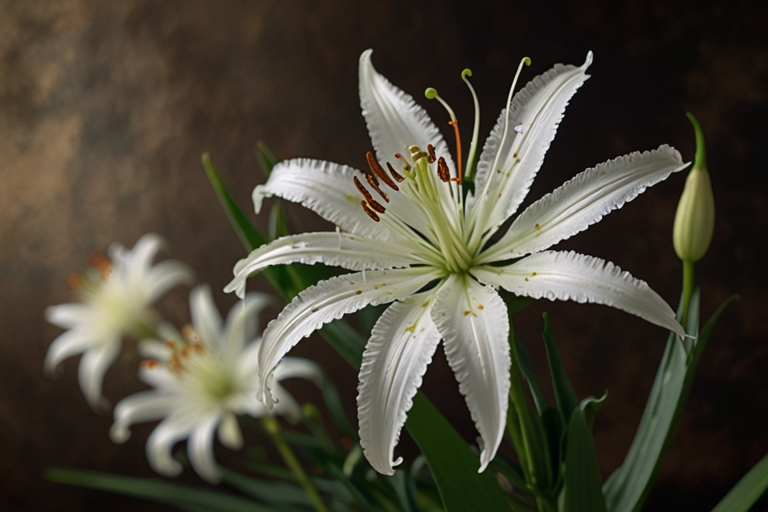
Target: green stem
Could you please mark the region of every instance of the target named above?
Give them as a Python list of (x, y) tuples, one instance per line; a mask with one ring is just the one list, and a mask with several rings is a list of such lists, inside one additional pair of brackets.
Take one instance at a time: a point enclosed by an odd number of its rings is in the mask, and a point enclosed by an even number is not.
[(271, 416), (266, 416), (261, 419), (262, 424), (274, 443), (287, 467), (291, 470), (310, 498), (318, 512), (328, 512), (327, 508), (323, 502), (317, 490), (298, 461), (291, 448), (281, 435), (281, 428), (277, 419)]
[(685, 328), (687, 323), (688, 311), (691, 297), (693, 293), (695, 285), (694, 280), (694, 271), (695, 263), (691, 261), (683, 261), (683, 304), (681, 321), (681, 325)]

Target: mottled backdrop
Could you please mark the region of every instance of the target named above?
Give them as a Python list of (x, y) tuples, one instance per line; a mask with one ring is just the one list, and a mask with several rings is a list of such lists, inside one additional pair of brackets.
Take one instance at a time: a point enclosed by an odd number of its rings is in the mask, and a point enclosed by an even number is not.
[[(768, 343), (766, 339), (766, 274), (761, 263), (768, 210), (765, 193), (768, 45), (762, 31), (768, 21), (768, 6), (759, 0), (723, 2), (508, 1), (454, 2), (266, 1), (4, 1), (0, 1), (0, 496), (0, 508), (13, 510), (142, 509), (141, 501), (45, 482), (40, 473), (47, 466), (79, 467), (152, 477), (142, 451), (149, 428), (137, 428), (126, 446), (113, 446), (109, 439), (110, 413), (93, 414), (77, 386), (77, 358), (67, 361), (58, 380), (44, 378), (41, 365), (48, 345), (61, 331), (43, 321), (45, 306), (71, 300), (66, 276), (85, 267), (92, 250), (105, 251), (113, 240), (131, 247), (144, 232), (154, 231), (168, 239), (171, 255), (192, 265), (200, 281), (211, 283), (223, 308), (234, 300), (220, 292), (243, 251), (223, 216), (200, 165), (200, 154), (208, 150), (236, 199), (249, 211), (251, 187), (263, 180), (254, 151), (257, 140), (266, 140), (280, 157), (310, 156), (363, 167), (369, 144), (357, 97), (357, 58), (364, 49), (374, 48), (374, 63), (385, 76), (416, 96), (432, 85), (454, 106), (467, 134), (472, 115), (471, 100), (458, 75), (471, 66), (481, 102), (483, 138), (501, 109), (519, 59), (527, 54), (534, 62), (522, 75), (525, 81), (558, 62), (581, 63), (589, 49), (595, 53), (592, 77), (574, 98), (530, 196), (534, 199), (591, 165), (628, 152), (670, 143), (691, 159), (694, 139), (684, 111), (694, 111), (706, 131), (718, 219), (712, 251), (697, 268), (704, 292), (704, 315), (735, 291), (743, 298), (728, 310), (703, 358), (690, 403), (646, 510), (708, 510), (768, 449)], [(611, 393), (594, 426), (604, 478), (621, 462), (637, 423), (664, 345), (665, 332), (638, 319), (605, 307), (541, 301), (518, 316), (517, 325), (544, 377), (545, 362), (538, 335), (542, 311), (548, 310), (579, 395)], [(671, 224), (685, 176), (680, 173), (562, 246), (606, 258), (646, 280), (670, 303), (677, 303), (681, 268), (671, 248)], [(476, 434), (440, 350), (424, 382), (426, 391), (470, 440)], [(353, 418), (356, 376), (321, 339), (301, 343), (293, 353), (316, 358), (332, 369)], [(108, 372), (104, 391), (113, 401), (141, 387), (134, 377), (136, 357), (127, 356)], [(187, 290), (179, 289), (160, 305), (172, 319), (185, 321)], [(319, 228), (322, 222), (304, 210), (290, 210), (293, 226)], [(218, 446), (218, 458), (236, 466), (240, 457)], [(438, 105), (427, 105), (438, 124), (448, 120)], [(316, 391), (293, 386), (305, 398), (318, 399)]]

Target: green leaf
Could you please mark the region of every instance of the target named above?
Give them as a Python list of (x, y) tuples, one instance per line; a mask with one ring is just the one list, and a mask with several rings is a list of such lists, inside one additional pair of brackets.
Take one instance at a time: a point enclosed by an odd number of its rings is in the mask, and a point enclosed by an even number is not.
[(595, 415), (601, 408), (608, 396), (608, 391), (606, 390), (601, 398), (596, 398), (592, 396), (586, 398), (581, 401), (579, 405), (584, 414), (588, 427), (591, 433), (593, 427)]
[(518, 354), (518, 363), (521, 371), (527, 382), (537, 408), (537, 412), (541, 415), (548, 406), (546, 398), (538, 382), (535, 372), (533, 364), (528, 353), (524, 345), (515, 331), (514, 336), (516, 346)]
[(580, 408), (575, 408), (572, 413), (568, 427), (567, 446), (565, 469), (565, 487), (564, 508), (565, 512), (606, 512), (606, 506), (601, 487), (601, 480), (596, 450), (583, 413)]
[(711, 512), (747, 512), (754, 503), (761, 497), (768, 487), (768, 455), (766, 455), (740, 480)]
[(49, 468), (43, 473), (44, 478), (59, 483), (86, 487), (144, 499), (150, 501), (167, 504), (191, 510), (202, 510), (228, 512), (277, 512), (278, 509), (259, 504), (251, 500), (221, 492), (189, 485), (168, 482), (163, 480), (136, 478), (91, 471), (64, 469), (59, 468)]
[(356, 432), (351, 426), (348, 421), (342, 405), (341, 400), (336, 387), (328, 375), (323, 372), (322, 389), (323, 398), (334, 424), (342, 434), (354, 439), (358, 438)]
[(344, 320), (337, 320), (323, 326), (318, 332), (353, 368), (359, 369), (362, 361), (362, 354), (365, 348), (366, 340), (358, 331), (353, 328)]
[(257, 141), (256, 151), (260, 166), (266, 177), (269, 177), (273, 168), (278, 162), (278, 160), (266, 144), (262, 141)]
[(543, 313), (544, 327), (542, 336), (544, 341), (557, 405), (561, 415), (566, 424), (569, 424), (571, 415), (578, 406), (579, 403), (575, 393), (566, 373), (556, 345), (554, 339), (548, 319), (548, 315)]
[(202, 154), (202, 162), (210, 182), (213, 187), (226, 214), (247, 251), (251, 251), (268, 242), (253, 226), (234, 201), (226, 189), (218, 175), (211, 161), (209, 154), (207, 152)]
[(268, 223), (268, 234), (271, 241), (291, 234), (286, 220), (282, 201), (277, 200), (271, 208)]
[(488, 472), (478, 473), (479, 462), (466, 443), (434, 405), (420, 392), (414, 397), (413, 408), (409, 411), (406, 427), (427, 459), (428, 464), (437, 483), (446, 512), (510, 511), (504, 495), (494, 476)]
[(221, 467), (223, 477), (221, 482), (234, 488), (267, 504), (279, 507), (281, 511), (286, 512), (297, 509), (290, 506), (312, 507), (313, 503), (301, 487), (290, 483), (271, 480), (259, 480)]
[[(698, 333), (700, 292), (698, 287), (691, 297), (685, 331), (692, 335), (698, 335), (690, 355), (674, 333), (670, 333), (646, 406), (635, 436), (623, 463), (606, 481), (603, 490), (609, 512), (638, 512), (653, 484), (683, 411), (701, 355), (712, 333), (715, 323), (726, 306), (738, 297), (734, 295), (722, 303), (702, 329)], [(682, 316), (682, 296), (678, 312), (678, 320)]]

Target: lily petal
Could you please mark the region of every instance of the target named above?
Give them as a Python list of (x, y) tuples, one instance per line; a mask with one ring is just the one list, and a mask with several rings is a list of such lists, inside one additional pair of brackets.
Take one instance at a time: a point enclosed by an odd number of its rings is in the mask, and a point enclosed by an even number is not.
[(364, 213), (361, 204), (362, 196), (355, 186), (354, 177), (365, 182), (363, 173), (350, 167), (329, 162), (307, 159), (294, 159), (277, 164), (273, 169), (267, 182), (255, 188), (252, 196), (256, 213), (260, 212), (264, 198), (274, 196), (302, 204), (346, 232), (377, 239), (395, 240), (393, 233), (381, 224), (373, 221)]
[(190, 295), (190, 311), (194, 328), (207, 344), (216, 344), (221, 337), (223, 330), (221, 317), (214, 303), (209, 286), (205, 285), (201, 285), (194, 289)]
[(608, 161), (586, 170), (531, 205), (517, 217), (505, 235), (488, 252), (479, 258), (479, 265), (517, 257), (543, 250), (584, 230), (612, 211), (619, 208), (639, 195), (648, 187), (666, 179), (672, 173), (686, 168), (678, 151), (668, 146), (664, 145), (654, 151), (636, 152)]
[(186, 265), (177, 261), (167, 260), (159, 263), (150, 269), (147, 273), (146, 281), (148, 286), (148, 302), (153, 302), (161, 296), (167, 291), (181, 283), (190, 284), (193, 280), (193, 274), (190, 268)]
[(49, 348), (44, 361), (44, 371), (50, 375), (54, 375), (57, 367), (64, 359), (83, 352), (91, 348), (92, 344), (92, 338), (84, 329), (73, 329), (63, 333), (55, 339)]
[(150, 267), (155, 256), (160, 249), (164, 247), (165, 243), (163, 239), (158, 235), (153, 233), (149, 233), (144, 235), (139, 239), (134, 247), (130, 252), (130, 261), (126, 270), (132, 275), (140, 275), (145, 272)]
[(213, 436), (219, 421), (219, 416), (214, 416), (201, 423), (192, 431), (187, 444), (187, 451), (190, 462), (196, 473), (205, 480), (211, 483), (216, 483), (221, 480), (221, 473), (215, 461), (213, 450)]
[(321, 282), (301, 292), (267, 327), (264, 333), (259, 356), (259, 366), (261, 382), (261, 398), (270, 409), (274, 403), (267, 382), (271, 379), (273, 370), (282, 358), (296, 343), (316, 330), (324, 324), (367, 306), (391, 302), (402, 298), (414, 293), (438, 277), (435, 271), (427, 267), (370, 271), (339, 276)]
[(395, 302), (386, 310), (375, 324), (365, 350), (359, 376), (358, 413), (360, 442), (367, 459), (378, 472), (389, 475), (394, 474), (393, 466), (400, 464), (402, 459), (393, 460), (393, 453), (406, 419), (406, 413), (413, 405), (413, 397), (421, 385), (423, 376), (440, 340), (440, 334), (430, 317), (435, 290), (411, 296), (400, 302)]
[(83, 354), (78, 370), (79, 381), (81, 389), (92, 408), (96, 409), (106, 405), (106, 402), (102, 396), (101, 391), (103, 379), (106, 371), (118, 356), (122, 345), (117, 337), (106, 341), (103, 345), (96, 347), (92, 347)]
[(174, 415), (162, 421), (152, 432), (148, 438), (146, 446), (146, 455), (151, 467), (157, 472), (167, 476), (175, 476), (182, 472), (182, 466), (172, 455), (172, 449), (176, 442), (186, 438), (199, 420), (190, 416), (181, 417)]
[(432, 314), (432, 318), (443, 338), (445, 351), (448, 361), (456, 376), (461, 393), (464, 395), (477, 429), (483, 439), (484, 445), (481, 455), (479, 472), (483, 471), (494, 457), (502, 439), (507, 418), (508, 396), (510, 385), (509, 371), (511, 364), (508, 341), (509, 327), (506, 307), (497, 292), (489, 286), (482, 285), (468, 276), (452, 275), (438, 292)]
[(92, 320), (94, 316), (93, 308), (85, 304), (75, 303), (67, 303), (54, 306), (49, 306), (45, 311), (45, 319), (50, 323), (65, 329), (76, 328)]
[(259, 328), (259, 315), (266, 307), (274, 303), (273, 297), (260, 293), (249, 293), (245, 298), (241, 307), (233, 307), (229, 312), (222, 338), (216, 342), (220, 345), (222, 357), (227, 365), (236, 366), (237, 359), (242, 357), (246, 342), (250, 342), (256, 338)]
[(130, 436), (130, 426), (135, 423), (156, 420), (165, 416), (173, 409), (174, 396), (162, 395), (153, 390), (136, 393), (120, 401), (114, 411), (114, 422), (110, 430), (110, 437), (114, 443), (124, 443)]
[(244, 443), (241, 430), (236, 417), (232, 412), (225, 412), (217, 430), (218, 438), (221, 443), (228, 448), (233, 449), (241, 449)]
[(550, 300), (571, 300), (582, 303), (587, 302), (602, 304), (617, 308), (684, 336), (684, 331), (675, 318), (675, 314), (666, 302), (643, 281), (635, 278), (612, 263), (601, 259), (570, 252), (543, 251), (524, 258), (512, 264), (502, 267), (479, 267), (471, 270), (472, 274), (481, 282), (500, 286), (514, 294), (536, 298), (546, 298)]
[(244, 293), (246, 281), (249, 275), (274, 265), (296, 263), (310, 264), (321, 263), (332, 266), (337, 266), (350, 270), (382, 269), (396, 267), (404, 267), (421, 262), (419, 258), (397, 246), (377, 240), (336, 232), (321, 232), (287, 236), (274, 241), (255, 250), (247, 257), (238, 261), (234, 268), (235, 278), (225, 287), (224, 292), (236, 291), (239, 296)]
[[(497, 122), (485, 144), (477, 166), (475, 199), (469, 203), (475, 226), (481, 234), (496, 229), (516, 211), (528, 192), (532, 182), (543, 162), (546, 153), (555, 135), (569, 100), (588, 77), (585, 72), (592, 62), (592, 52), (589, 52), (583, 65), (579, 67), (559, 64), (543, 74), (536, 77), (514, 96), (509, 110), (503, 109)], [(504, 123), (508, 114), (507, 133), (503, 141)]]
[[(359, 62), (359, 91), (362, 110), (377, 158), (382, 163), (390, 162), (398, 169), (396, 154), (400, 154), (404, 158), (410, 159), (409, 146), (416, 145), (426, 151), (428, 145), (432, 144), (438, 157), (444, 157), (452, 176), (456, 176), (455, 167), (448, 147), (442, 135), (425, 110), (415, 102), (411, 96), (395, 86), (376, 71), (371, 61), (372, 50), (366, 50), (361, 56)], [(450, 187), (444, 186), (436, 175), (431, 175), (437, 191), (448, 201), (451, 196), (451, 188), (456, 189), (453, 182)]]

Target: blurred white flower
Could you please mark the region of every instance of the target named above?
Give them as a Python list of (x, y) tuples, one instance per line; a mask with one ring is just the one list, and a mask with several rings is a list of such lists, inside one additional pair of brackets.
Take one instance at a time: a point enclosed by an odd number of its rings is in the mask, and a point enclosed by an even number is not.
[(55, 339), (49, 348), (43, 365), (47, 373), (53, 374), (60, 362), (71, 356), (84, 353), (78, 369), (80, 386), (91, 407), (105, 406), (106, 402), (102, 396), (102, 383), (105, 372), (120, 353), (122, 337), (129, 335), (139, 339), (156, 336), (159, 317), (150, 306), (168, 290), (178, 284), (191, 281), (192, 274), (188, 267), (177, 261), (167, 260), (152, 266), (153, 258), (165, 242), (156, 234), (145, 234), (131, 251), (116, 243), (109, 248), (109, 258), (99, 255), (92, 256), (90, 268), (82, 275), (72, 274), (69, 279), (70, 286), (83, 303), (68, 303), (47, 308), (45, 315), (48, 322), (68, 330)]
[[(143, 350), (157, 358), (142, 362), (140, 378), (154, 389), (132, 395), (120, 401), (115, 408), (113, 425), (110, 434), (113, 442), (122, 443), (130, 437), (129, 426), (135, 423), (163, 419), (148, 438), (146, 450), (150, 465), (159, 473), (169, 476), (179, 475), (182, 467), (171, 455), (175, 443), (188, 438), (187, 448), (191, 465), (201, 477), (212, 483), (220, 480), (221, 476), (213, 455), (213, 433), (217, 430), (219, 439), (227, 448), (238, 449), (243, 445), (242, 435), (235, 416), (243, 414), (258, 417), (271, 414), (257, 398), (256, 390), (259, 382), (258, 363), (258, 315), (270, 301), (267, 295), (249, 294), (244, 302), (233, 305), (224, 327), (207, 285), (193, 290), (190, 296), (192, 322), (178, 339), (161, 344), (144, 343)], [(280, 414), (296, 419), (300, 413), (300, 406), (277, 381), (292, 377), (302, 377), (319, 383), (319, 368), (311, 361), (286, 357), (275, 371), (274, 391), (278, 402), (271, 413)]]

